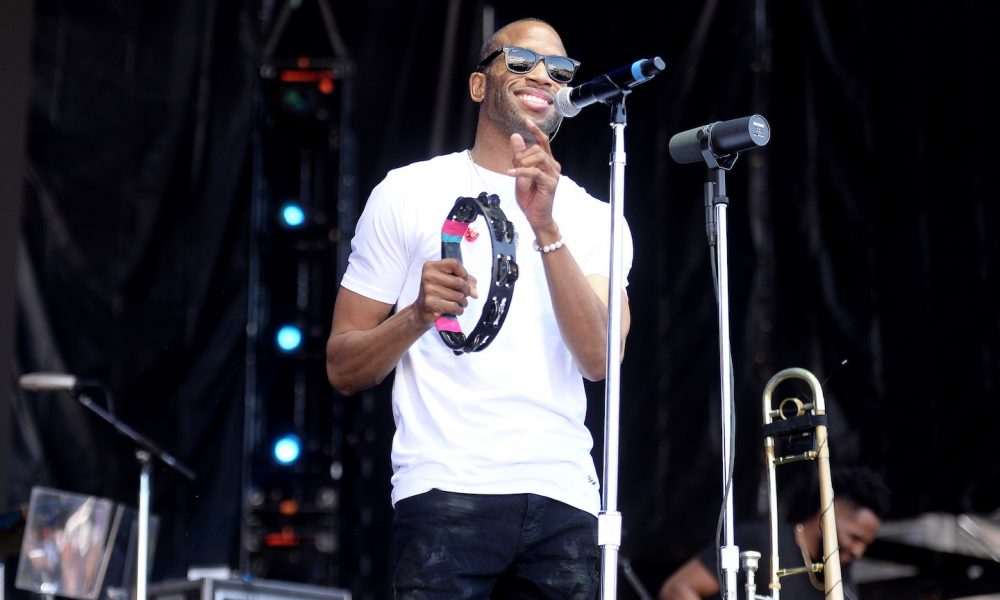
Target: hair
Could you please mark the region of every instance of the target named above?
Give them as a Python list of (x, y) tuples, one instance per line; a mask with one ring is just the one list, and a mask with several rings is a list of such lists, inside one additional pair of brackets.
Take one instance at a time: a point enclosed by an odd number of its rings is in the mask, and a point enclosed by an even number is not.
[[(847, 501), (860, 508), (868, 508), (880, 519), (885, 517), (889, 509), (890, 491), (881, 476), (866, 466), (845, 466), (831, 468), (831, 482), (835, 499)], [(783, 501), (785, 518), (790, 522), (800, 522), (814, 515), (821, 505), (818, 481), (818, 473), (814, 465), (807, 463), (799, 463), (809, 474), (795, 482), (790, 496), (785, 496)]]
[(836, 498), (847, 499), (860, 508), (867, 508), (871, 510), (881, 519), (885, 517), (889, 511), (890, 497), (890, 490), (880, 475), (872, 470), (865, 467), (852, 467), (832, 471), (832, 484)]
[(513, 25), (523, 23), (533, 23), (543, 25), (553, 29), (552, 25), (541, 19), (533, 17), (527, 17), (509, 23), (498, 29), (491, 35), (487, 38), (482, 47), (479, 56), (478, 62), (482, 61), (490, 54), (503, 46), (500, 40), (501, 35), (505, 30)]

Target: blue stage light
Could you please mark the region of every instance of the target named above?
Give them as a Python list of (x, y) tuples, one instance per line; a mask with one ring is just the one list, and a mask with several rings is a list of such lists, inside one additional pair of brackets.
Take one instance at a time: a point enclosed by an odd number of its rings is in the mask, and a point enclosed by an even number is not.
[(276, 338), (276, 342), (280, 350), (284, 352), (293, 352), (301, 346), (302, 340), (302, 331), (297, 325), (284, 325), (277, 331)]
[(290, 201), (283, 204), (280, 211), (281, 222), (286, 228), (295, 229), (304, 225), (306, 218), (306, 214), (304, 208), (297, 202)]
[(273, 450), (273, 455), (276, 461), (281, 464), (286, 465), (294, 463), (301, 456), (301, 439), (296, 435), (292, 434), (288, 434), (281, 437), (274, 443)]

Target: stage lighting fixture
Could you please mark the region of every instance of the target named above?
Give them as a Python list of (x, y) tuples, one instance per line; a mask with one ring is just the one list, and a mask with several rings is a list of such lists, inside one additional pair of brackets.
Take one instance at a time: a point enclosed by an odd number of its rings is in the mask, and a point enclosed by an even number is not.
[(280, 213), (280, 222), (282, 226), (288, 229), (297, 229), (303, 226), (306, 220), (306, 211), (300, 203), (293, 201), (287, 201), (281, 206)]
[(273, 448), (273, 455), (276, 461), (283, 465), (289, 465), (295, 462), (301, 456), (301, 440), (296, 434), (286, 434), (275, 441)]
[(276, 342), (279, 349), (284, 352), (289, 353), (294, 352), (300, 348), (303, 340), (303, 333), (299, 326), (292, 324), (282, 326), (277, 332), (276, 337)]
[(268, 79), (268, 95), (281, 116), (290, 117), (301, 124), (330, 121), (338, 114), (337, 105), (339, 98), (333, 93), (336, 87), (332, 73), (327, 70), (292, 69), (278, 71), (276, 79)]

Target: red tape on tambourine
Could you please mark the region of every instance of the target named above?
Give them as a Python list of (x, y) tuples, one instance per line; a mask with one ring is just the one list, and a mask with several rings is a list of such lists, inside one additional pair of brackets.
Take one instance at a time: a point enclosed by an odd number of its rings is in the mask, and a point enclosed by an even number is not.
[(501, 328), (509, 312), (515, 283), (518, 277), (518, 267), (516, 263), (516, 237), (513, 225), (499, 207), (499, 197), (482, 192), (477, 198), (459, 197), (444, 222), (441, 234), (441, 258), (453, 258), (462, 263), (461, 242), (472, 222), (481, 214), (486, 221), (492, 244), (492, 269), (489, 292), (480, 317), (473, 329), (467, 336), (463, 331), (455, 315), (446, 314), (436, 319), (435, 326), (443, 342), (458, 355), (463, 353), (481, 351), (493, 341)]

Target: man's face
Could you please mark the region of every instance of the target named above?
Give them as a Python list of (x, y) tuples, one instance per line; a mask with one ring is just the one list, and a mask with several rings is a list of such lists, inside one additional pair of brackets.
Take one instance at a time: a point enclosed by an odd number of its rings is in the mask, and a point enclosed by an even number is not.
[[(548, 75), (544, 61), (539, 61), (530, 73), (522, 74), (511, 73), (505, 66), (503, 53), (492, 61), (486, 70), (486, 78), (484, 104), (485, 117), (509, 133), (519, 133), (529, 145), (536, 141), (524, 124), (525, 117), (530, 118), (550, 137), (563, 119), (554, 109), (554, 98), (557, 91), (566, 85), (553, 81)], [(557, 34), (549, 28), (538, 24), (526, 24), (521, 26), (513, 27), (504, 35), (503, 44), (525, 48), (544, 55), (565, 55), (565, 51)]]
[(876, 536), (880, 525), (880, 520), (871, 509), (858, 507), (850, 502), (835, 501), (835, 505), (838, 539), (840, 550), (840, 562), (845, 565), (861, 558)]

